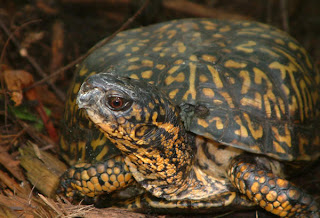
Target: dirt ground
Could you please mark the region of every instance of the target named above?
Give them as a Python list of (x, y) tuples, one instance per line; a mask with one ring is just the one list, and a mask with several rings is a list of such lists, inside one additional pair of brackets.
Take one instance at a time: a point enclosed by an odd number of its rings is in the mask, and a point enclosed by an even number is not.
[[(33, 186), (32, 182), (25, 169), (21, 167), (22, 162), (21, 153), (26, 153), (25, 148), (37, 148), (50, 154), (56, 160), (59, 156), (58, 146), (59, 130), (59, 124), (62, 118), (67, 91), (73, 76), (75, 60), (85, 54), (94, 44), (118, 30), (141, 6), (144, 0), (40, 0), (24, 1), (0, 0), (0, 77), (1, 81), (0, 96), (0, 217), (64, 217), (81, 216), (92, 217), (109, 216), (118, 217), (122, 216), (135, 217), (174, 217), (170, 215), (162, 215), (152, 214), (144, 215), (116, 209), (98, 210), (90, 206), (74, 206), (55, 201), (38, 194), (43, 192)], [(125, 29), (147, 25), (173, 19), (193, 17), (209, 17), (222, 19), (253, 20), (273, 25), (288, 32), (306, 48), (317, 65), (320, 66), (320, 1), (316, 0), (231, 0), (227, 1), (219, 0), (153, 0)], [(318, 162), (304, 172), (291, 179), (311, 193), (320, 201), (320, 163)], [(249, 211), (223, 216), (226, 217), (273, 217), (262, 211)]]

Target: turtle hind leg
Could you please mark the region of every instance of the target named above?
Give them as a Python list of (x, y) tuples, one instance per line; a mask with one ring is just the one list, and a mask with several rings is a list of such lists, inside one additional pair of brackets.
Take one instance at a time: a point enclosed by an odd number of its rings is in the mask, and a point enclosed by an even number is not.
[(85, 163), (80, 163), (73, 166), (68, 169), (62, 176), (60, 180), (60, 186), (57, 191), (58, 194), (66, 196), (70, 201), (72, 201), (78, 198), (89, 197), (89, 199), (96, 197), (102, 194), (108, 194), (126, 187), (134, 181), (132, 175), (124, 161), (122, 156), (117, 156), (102, 162), (98, 162), (93, 164)]
[(238, 188), (239, 191), (253, 201), (259, 206), (272, 213), (282, 217), (289, 217), (293, 216), (298, 217), (319, 217), (319, 207), (312, 197), (296, 186), (288, 181), (277, 176), (269, 169), (267, 167), (251, 157), (243, 155), (237, 157), (232, 161), (228, 170), (228, 175), (233, 185)]

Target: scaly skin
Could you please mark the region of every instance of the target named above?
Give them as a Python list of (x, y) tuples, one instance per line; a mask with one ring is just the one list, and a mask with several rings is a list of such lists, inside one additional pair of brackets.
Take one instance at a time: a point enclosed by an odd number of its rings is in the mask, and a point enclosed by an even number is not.
[(241, 193), (245, 195), (251, 200), (261, 207), (270, 212), (281, 217), (319, 217), (319, 207), (312, 197), (287, 180), (279, 177), (272, 173), (272, 171), (267, 169), (261, 164), (255, 163), (254, 159), (243, 156), (236, 158), (231, 162), (228, 174), (233, 185), (238, 188)]

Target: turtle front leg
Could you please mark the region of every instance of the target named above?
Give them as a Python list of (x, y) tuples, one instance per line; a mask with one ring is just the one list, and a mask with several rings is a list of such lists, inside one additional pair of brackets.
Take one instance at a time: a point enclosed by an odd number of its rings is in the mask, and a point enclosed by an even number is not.
[(239, 191), (253, 201), (259, 206), (272, 213), (282, 217), (289, 217), (293, 216), (298, 217), (319, 217), (319, 207), (313, 198), (302, 190), (287, 180), (276, 176), (268, 166), (257, 159), (243, 155), (235, 158), (231, 163), (228, 171), (228, 175), (233, 185), (238, 188)]
[(82, 196), (95, 197), (106, 193), (110, 193), (116, 190), (120, 190), (126, 187), (134, 181), (132, 175), (124, 161), (122, 156), (116, 156), (115, 158), (109, 159), (104, 162), (98, 162), (94, 164), (84, 163), (80, 163), (75, 165), (70, 168), (62, 175), (58, 192), (59, 194), (63, 194), (72, 201), (75, 195)]

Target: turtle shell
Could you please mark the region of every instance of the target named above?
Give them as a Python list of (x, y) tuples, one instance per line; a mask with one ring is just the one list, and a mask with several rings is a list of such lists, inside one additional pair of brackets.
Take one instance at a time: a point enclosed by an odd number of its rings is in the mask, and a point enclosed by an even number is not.
[[(108, 72), (123, 76), (146, 81), (157, 86), (160, 90), (167, 94), (174, 104), (181, 107), (182, 111), (187, 107), (192, 113), (188, 112), (188, 118), (184, 120), (189, 131), (216, 141), (254, 153), (264, 154), (282, 160), (312, 160), (320, 156), (320, 99), (320, 74), (312, 63), (305, 49), (296, 41), (285, 33), (273, 27), (256, 22), (238, 21), (225, 21), (209, 19), (183, 19), (154, 25), (121, 32), (108, 43), (94, 52), (79, 66), (67, 105), (65, 118), (68, 126), (74, 128), (75, 133), (86, 129), (93, 140), (96, 140), (96, 148), (89, 143), (72, 150), (78, 150), (78, 159), (91, 159), (98, 156), (100, 160), (117, 151), (86, 117), (85, 113), (78, 111), (75, 101), (77, 93), (81, 84), (88, 76), (101, 72)], [(63, 138), (73, 141), (79, 140), (77, 134), (65, 134)], [(88, 139), (88, 133), (80, 133), (81, 137)], [(108, 144), (107, 152), (105, 148), (104, 144)]]

